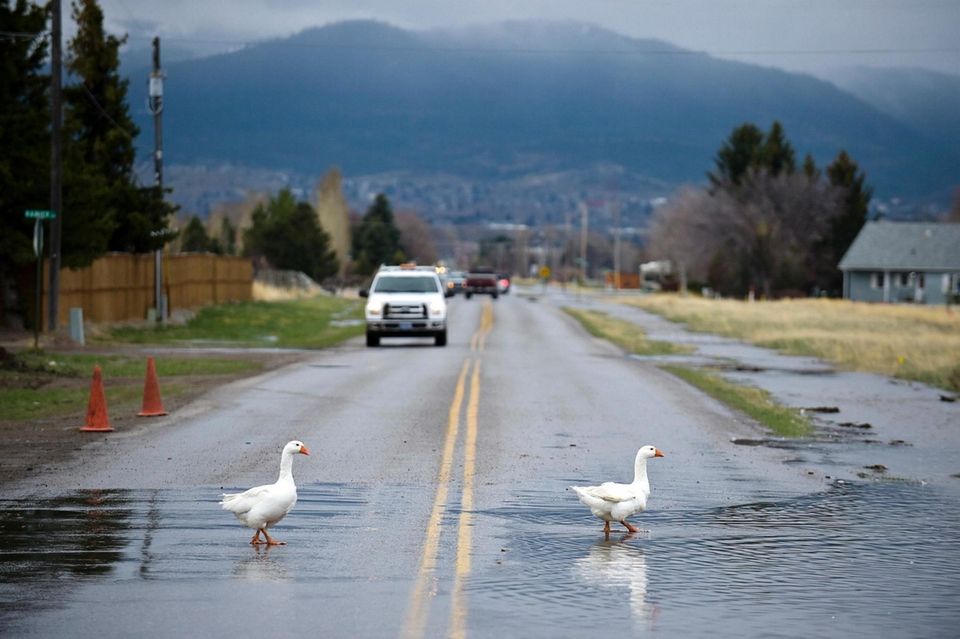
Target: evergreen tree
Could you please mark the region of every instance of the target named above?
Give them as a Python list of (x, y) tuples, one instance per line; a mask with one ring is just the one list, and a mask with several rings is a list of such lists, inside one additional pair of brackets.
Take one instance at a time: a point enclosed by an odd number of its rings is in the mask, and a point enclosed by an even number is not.
[(73, 0), (72, 5), (72, 16), (77, 25), (77, 33), (68, 45), (69, 54), (66, 66), (76, 83), (66, 88), (64, 93), (69, 105), (69, 118), (72, 140), (86, 162), (96, 167), (98, 173), (104, 176), (110, 186), (129, 179), (135, 158), (134, 139), (140, 132), (129, 115), (126, 99), (128, 81), (119, 76), (119, 49), (127, 40), (106, 34), (103, 25), (103, 13), (95, 0)]
[(814, 158), (809, 154), (807, 154), (804, 159), (802, 170), (805, 176), (812, 182), (819, 182), (822, 176), (820, 169), (816, 165)]
[(837, 265), (867, 220), (870, 200), (872, 196), (872, 188), (865, 185), (865, 175), (861, 172), (857, 163), (849, 156), (845, 150), (841, 150), (835, 160), (825, 169), (829, 184), (837, 190), (840, 200), (839, 212), (830, 220), (830, 231), (826, 236), (822, 249), (823, 263), (819, 270), (818, 283), (821, 288), (835, 294), (839, 293), (842, 285), (842, 275)]
[(714, 192), (721, 189), (736, 190), (741, 187), (750, 172), (767, 173), (772, 176), (795, 173), (796, 165), (795, 151), (786, 137), (783, 127), (779, 121), (774, 121), (769, 132), (765, 135), (759, 128), (752, 124), (746, 123), (734, 129), (730, 137), (719, 150), (715, 159), (716, 171), (708, 174)]
[(106, 250), (145, 252), (161, 247), (168, 237), (158, 231), (166, 230), (169, 217), (175, 209), (162, 201), (156, 188), (138, 188), (133, 168), (135, 157), (134, 139), (140, 133), (130, 115), (126, 100), (128, 81), (119, 76), (119, 49), (127, 39), (106, 34), (103, 27), (103, 13), (95, 0), (74, 0), (72, 16), (77, 25), (77, 33), (68, 45), (69, 54), (66, 65), (74, 82), (64, 89), (65, 114), (64, 129), (64, 237), (63, 256), (65, 265), (83, 265)]
[(753, 124), (745, 123), (734, 129), (729, 138), (719, 150), (715, 159), (716, 171), (707, 174), (714, 190), (738, 186), (750, 168), (757, 166), (764, 144), (764, 136), (762, 131)]
[(756, 166), (767, 171), (774, 176), (782, 174), (792, 174), (795, 170), (795, 152), (785, 135), (782, 125), (779, 121), (774, 121), (765, 139), (756, 159)]
[(246, 254), (265, 258), (274, 268), (302, 271), (318, 282), (336, 274), (339, 267), (335, 254), (330, 245), (329, 235), (320, 227), (314, 209), (305, 202), (297, 202), (289, 189), (285, 189), (265, 205), (260, 205), (253, 211), (253, 224), (245, 233), (244, 243)]
[(217, 239), (222, 250), (221, 252), (227, 255), (235, 255), (237, 252), (237, 231), (228, 218), (224, 217), (222, 221), (219, 237)]
[(78, 268), (87, 266), (108, 251), (109, 238), (116, 227), (114, 208), (107, 208), (108, 189), (105, 179), (85, 164), (65, 142), (63, 149), (63, 160), (62, 183), (63, 199), (61, 253), (61, 262), (63, 267)]
[(354, 256), (356, 273), (363, 275), (370, 275), (382, 264), (390, 264), (404, 261), (405, 257), (400, 247), (400, 233), (395, 223), (391, 205), (385, 195), (379, 194), (364, 216), (354, 236)]
[(212, 250), (212, 243), (201, 220), (196, 216), (192, 216), (190, 220), (181, 233), (180, 251), (185, 252), (207, 252)]
[(842, 212), (835, 220), (834, 231), (837, 236), (838, 245), (845, 251), (853, 241), (867, 220), (870, 200), (872, 196), (872, 188), (865, 185), (865, 175), (861, 172), (857, 163), (849, 156), (845, 150), (841, 150), (834, 162), (827, 167), (827, 174), (830, 184), (843, 189)]
[(805, 156), (801, 172), (796, 171), (795, 153), (779, 122), (774, 122), (766, 135), (749, 123), (736, 128), (716, 156), (717, 173), (711, 174), (712, 188), (701, 193), (686, 193), (656, 217), (651, 245), (664, 245), (672, 258), (685, 266), (696, 277), (704, 277), (713, 288), (725, 294), (743, 295), (751, 290), (766, 297), (802, 294), (818, 288), (833, 292), (838, 287), (838, 261), (862, 225), (869, 196), (855, 165), (844, 152), (829, 169), (829, 181), (825, 181), (811, 156)]
[(14, 288), (21, 267), (35, 259), (32, 243), (34, 221), (24, 217), (24, 211), (30, 209), (47, 209), (50, 201), (49, 179), (50, 141), (48, 129), (50, 113), (46, 92), (49, 85), (49, 76), (43, 73), (48, 50), (47, 41), (44, 36), (46, 17), (44, 9), (23, 0), (0, 0), (0, 53), (0, 167), (0, 295), (5, 295)]
[[(251, 257), (262, 258), (272, 262), (267, 255), (268, 236), (279, 222), (290, 218), (296, 206), (296, 201), (290, 189), (283, 189), (275, 197), (271, 197), (267, 202), (257, 204), (252, 213), (250, 226), (244, 232), (244, 254)], [(283, 268), (276, 264), (272, 265), (278, 268)]]
[(3, 277), (14, 277), (17, 266), (35, 259), (31, 245), (34, 222), (23, 217), (26, 209), (46, 209), (49, 202), (49, 136), (47, 131), (50, 115), (45, 92), (50, 78), (42, 73), (48, 46), (44, 38), (45, 16), (43, 9), (19, 0), (12, 7), (9, 0), (0, 0), (0, 30), (6, 34), (0, 37), (0, 107), (0, 178), (0, 266)]
[[(123, 190), (125, 196), (121, 201), (116, 227), (110, 239), (109, 246), (110, 250), (138, 253), (150, 252), (160, 248), (177, 235), (168, 230), (169, 221), (180, 207), (160, 198), (158, 187), (141, 187), (131, 184), (131, 188)], [(171, 189), (164, 189), (164, 193), (170, 193)]]

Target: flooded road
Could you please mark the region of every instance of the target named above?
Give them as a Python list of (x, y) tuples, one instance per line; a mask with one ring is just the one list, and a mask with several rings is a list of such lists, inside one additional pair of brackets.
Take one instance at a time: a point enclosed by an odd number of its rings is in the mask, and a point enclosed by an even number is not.
[[(444, 350), (403, 342), (377, 350), (351, 345), (215, 393), (181, 414), (93, 440), (71, 462), (42, 467), (35, 476), (4, 488), (0, 512), (0, 635), (14, 637), (245, 636), (336, 637), (578, 637), (599, 634), (627, 636), (953, 637), (960, 621), (960, 480), (949, 476), (951, 434), (926, 466), (922, 462), (944, 424), (920, 419), (906, 445), (889, 445), (899, 432), (869, 401), (860, 410), (878, 413), (871, 434), (784, 442), (768, 438), (752, 424), (657, 368), (655, 361), (630, 358), (588, 336), (550, 300), (508, 296), (496, 302), (454, 300), (450, 343)], [(293, 511), (270, 532), (287, 546), (251, 548), (250, 533), (218, 506), (219, 494), (274, 480), (281, 446), (295, 436), (312, 450), (293, 464), (300, 497)], [(567, 486), (630, 479), (636, 448), (654, 443), (667, 457), (650, 461), (650, 510), (633, 518), (641, 533), (609, 537)], [(857, 409), (857, 399), (838, 387), (842, 416)], [(889, 473), (863, 468), (882, 449)]]
[[(495, 509), (476, 511), (474, 527), (484, 536), (462, 590), (470, 605), (464, 633), (476, 637), (511, 636), (521, 627), (526, 637), (586, 636), (600, 627), (635, 636), (857, 636), (948, 637), (956, 630), (960, 566), (960, 512), (956, 495), (943, 495), (941, 489), (900, 482), (832, 486), (821, 493), (716, 507), (691, 494), (642, 517), (645, 532), (604, 537), (574, 499), (556, 500), (554, 493), (524, 492)], [(43, 502), (3, 501), (0, 510), (4, 539), (0, 569), (0, 624), (5, 636), (123, 637), (128, 636), (399, 636), (412, 579), (401, 562), (381, 561), (382, 551), (360, 552), (361, 548), (390, 547), (392, 533), (366, 531), (359, 514), (368, 506), (369, 491), (348, 486), (315, 484), (303, 487), (295, 514), (275, 531), (288, 546), (256, 549), (242, 543), (247, 536), (218, 511), (216, 487), (194, 491), (87, 491)], [(451, 592), (440, 586), (433, 595), (428, 636), (439, 636), (451, 611)], [(449, 572), (453, 556), (440, 555), (437, 575)], [(400, 495), (411, 487), (379, 487), (379, 493)]]

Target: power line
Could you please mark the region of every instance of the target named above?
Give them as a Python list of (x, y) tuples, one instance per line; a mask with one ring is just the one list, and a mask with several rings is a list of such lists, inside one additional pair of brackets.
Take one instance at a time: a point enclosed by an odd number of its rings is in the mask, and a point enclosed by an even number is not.
[(30, 40), (38, 38), (46, 39), (51, 35), (49, 31), (26, 32), (0, 31), (0, 39), (7, 39), (12, 40), (21, 39)]
[[(543, 55), (572, 54), (625, 56), (693, 56), (700, 55), (723, 56), (824, 55), (874, 55), (960, 53), (960, 47), (888, 47), (799, 49), (706, 49), (702, 50), (675, 48), (648, 49), (630, 48), (599, 49), (595, 48), (548, 48), (452, 47), (421, 45), (401, 46), (397, 45), (304, 43), (286, 42), (282, 39), (247, 41), (249, 40), (206, 39), (175, 37), (165, 37), (164, 41), (198, 45), (215, 45), (236, 48), (281, 44), (284, 48), (330, 50), (371, 50), (403, 52), (481, 53)], [(46, 31), (33, 33), (0, 31), (0, 38), (21, 39), (47, 38), (50, 34)], [(153, 36), (132, 36), (128, 35), (129, 40), (152, 41)]]
[[(459, 53), (542, 54), (584, 54), (633, 56), (656, 55), (672, 56), (711, 55), (721, 56), (734, 55), (861, 55), (896, 54), (960, 53), (960, 47), (881, 47), (859, 48), (791, 49), (715, 49), (699, 50), (675, 48), (650, 49), (620, 48), (603, 49), (589, 48), (515, 48), (489, 47), (452, 47), (421, 45), (401, 46), (397, 45), (304, 43), (286, 42), (280, 39), (251, 41), (202, 39), (169, 37), (164, 40), (188, 44), (220, 45), (240, 48), (271, 44), (291, 48), (342, 50), (368, 50)], [(148, 36), (132, 36), (131, 40), (145, 40)]]
[(85, 83), (81, 83), (81, 87), (82, 87), (86, 96), (102, 115), (110, 121), (116, 129), (122, 132), (126, 137), (132, 141), (134, 138), (128, 130), (116, 122), (106, 111), (100, 104)]

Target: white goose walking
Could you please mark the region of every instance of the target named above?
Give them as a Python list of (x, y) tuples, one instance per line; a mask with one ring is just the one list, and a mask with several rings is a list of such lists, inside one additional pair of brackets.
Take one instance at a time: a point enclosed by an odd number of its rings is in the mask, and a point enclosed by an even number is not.
[(598, 486), (571, 486), (583, 504), (589, 507), (594, 516), (604, 520), (604, 533), (610, 535), (610, 521), (618, 521), (632, 533), (639, 532), (638, 528), (627, 522), (626, 518), (646, 509), (647, 500), (650, 494), (650, 489), (647, 473), (647, 459), (665, 456), (660, 450), (649, 444), (639, 449), (635, 461), (635, 474), (633, 482), (627, 484), (606, 482)]
[[(287, 443), (282, 450), (279, 477), (275, 483), (251, 488), (241, 493), (223, 494), (223, 500), (219, 502), (223, 509), (232, 512), (246, 526), (256, 530), (250, 544), (284, 545), (285, 543), (271, 538), (267, 531), (270, 526), (280, 521), (293, 507), (297, 500), (297, 492), (292, 473), (293, 454), (309, 455), (308, 449), (302, 442), (294, 440)], [(261, 532), (267, 541), (259, 541)]]

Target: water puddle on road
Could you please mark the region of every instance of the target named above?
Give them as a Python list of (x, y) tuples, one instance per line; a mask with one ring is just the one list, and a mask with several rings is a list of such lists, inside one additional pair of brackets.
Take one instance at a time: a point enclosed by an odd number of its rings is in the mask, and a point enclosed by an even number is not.
[(942, 636), (952, 635), (960, 619), (960, 506), (955, 494), (946, 495), (938, 488), (903, 482), (840, 483), (821, 493), (702, 510), (686, 508), (648, 512), (635, 519), (644, 532), (603, 537), (599, 524), (577, 502), (550, 510), (536, 509), (536, 503), (547, 503), (545, 495), (523, 494), (512, 504), (482, 514), (502, 521), (504, 532), (502, 557), (470, 579), (471, 613), (488, 621), (483, 634), (509, 633), (509, 627), (534, 628), (532, 636), (584, 636), (600, 627), (630, 630), (636, 635), (659, 631), (668, 636)]
[[(42, 610), (69, 607), (71, 594), (85, 585), (149, 582), (220, 581), (234, 579), (253, 581), (313, 580), (325, 577), (322, 568), (335, 560), (335, 551), (321, 549), (313, 532), (321, 526), (328, 535), (354, 528), (355, 512), (364, 504), (363, 489), (335, 484), (302, 487), (294, 513), (276, 527), (273, 535), (298, 549), (294, 554), (279, 548), (251, 548), (247, 543), (252, 533), (219, 508), (220, 490), (210, 487), (176, 490), (85, 490), (50, 499), (0, 500), (0, 627)], [(303, 553), (325, 556), (321, 561), (302, 561)]]
[[(464, 582), (468, 636), (516, 636), (521, 627), (524, 637), (588, 636), (603, 628), (621, 635), (708, 636), (952, 636), (960, 620), (960, 500), (954, 489), (901, 481), (839, 483), (814, 494), (764, 494), (748, 502), (718, 506), (694, 493), (634, 518), (642, 533), (602, 537), (600, 522), (590, 516), (571, 493), (536, 491), (517, 493), (473, 514), (473, 569)], [(50, 500), (0, 500), (0, 629), (18, 636), (230, 636), (284, 632), (294, 636), (397, 636), (408, 605), (423, 534), (420, 517), (409, 530), (396, 529), (414, 486), (317, 484), (301, 487), (298, 505), (273, 533), (290, 545), (279, 548), (250, 548), (248, 532), (218, 507), (219, 490), (211, 487), (155, 491), (82, 491)], [(455, 508), (446, 512), (440, 564), (430, 594), (441, 617), (452, 585), (445, 571), (455, 551)], [(485, 484), (486, 498), (505, 488)]]

